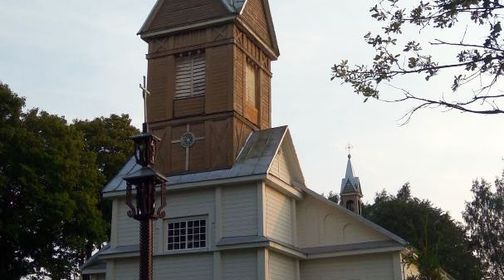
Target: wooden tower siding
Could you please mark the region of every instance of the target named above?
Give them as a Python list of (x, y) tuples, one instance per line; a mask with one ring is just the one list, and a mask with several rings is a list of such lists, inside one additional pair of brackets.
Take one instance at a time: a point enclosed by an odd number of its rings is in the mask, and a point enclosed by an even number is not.
[(264, 5), (263, 0), (249, 0), (243, 12), (239, 18), (252, 28), (252, 29), (268, 46), (272, 46), (271, 34), (270, 34), (268, 26), (268, 21), (266, 17), (266, 11)]
[(224, 15), (229, 15), (230, 13), (220, 1), (210, 0), (170, 0), (163, 2), (156, 15), (150, 23), (148, 29), (152, 31), (160, 30), (182, 26), (221, 17)]
[[(271, 124), (271, 61), (277, 58), (271, 52), (271, 38), (263, 0), (250, 0), (241, 15), (235, 15), (235, 19), (202, 27), (185, 29), (181, 27), (178, 31), (161, 34), (167, 28), (171, 28), (219, 16), (229, 17), (231, 15), (219, 0), (194, 1), (166, 0), (161, 1), (150, 21), (146, 23), (148, 32), (162, 32), (155, 36), (144, 38), (149, 44), (148, 55), (148, 88), (151, 93), (147, 99), (149, 127), (153, 133), (162, 138), (157, 164), (160, 171), (166, 174), (176, 174), (230, 168), (251, 132), (257, 130), (269, 128)], [(177, 96), (177, 65), (181, 58), (192, 54), (204, 57), (206, 75), (204, 95)], [(180, 137), (188, 131), (188, 124), (190, 132), (198, 139), (189, 151), (189, 161), (187, 161), (187, 150), (180, 145)], [(251, 67), (247, 78), (246, 67)], [(186, 18), (181, 18), (178, 14), (184, 14)], [(247, 96), (247, 85), (249, 89)]]

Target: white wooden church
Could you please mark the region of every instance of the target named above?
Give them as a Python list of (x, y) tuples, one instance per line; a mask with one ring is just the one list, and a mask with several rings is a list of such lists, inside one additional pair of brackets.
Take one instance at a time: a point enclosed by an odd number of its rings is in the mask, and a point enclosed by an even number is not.
[[(362, 191), (359, 178), (355, 177), (349, 156), (346, 172), (341, 184), (341, 205), (333, 203), (306, 186), (288, 127), (271, 128), (271, 62), (278, 58), (279, 51), (267, 0), (159, 0), (138, 33), (148, 44), (148, 123), (150, 131), (162, 139), (158, 153), (156, 167), (168, 179), (166, 217), (154, 223), (154, 279), (179, 280), (341, 280), (401, 280), (417, 271), (414, 267), (406, 265), (402, 260), (407, 243), (401, 238), (360, 216)], [(138, 279), (139, 226), (137, 221), (128, 217), (125, 196), (126, 182), (121, 178), (139, 169), (132, 158), (103, 190), (103, 196), (113, 202), (110, 243), (80, 267), (86, 279), (127, 280)]]

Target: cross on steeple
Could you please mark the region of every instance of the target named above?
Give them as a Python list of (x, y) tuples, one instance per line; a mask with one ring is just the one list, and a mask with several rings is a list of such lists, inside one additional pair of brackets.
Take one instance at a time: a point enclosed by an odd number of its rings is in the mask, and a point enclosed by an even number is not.
[(345, 148), (348, 152), (348, 158), (351, 158), (351, 150), (354, 148), (352, 144), (351, 146), (350, 142)]
[(143, 76), (143, 84), (139, 84), (139, 88), (142, 90), (142, 94), (144, 109), (144, 125), (143, 123), (144, 128), (144, 132), (147, 132), (148, 130), (148, 122), (147, 115), (148, 117), (147, 110), (147, 96), (151, 94), (150, 93), (147, 89), (146, 80), (146, 76)]

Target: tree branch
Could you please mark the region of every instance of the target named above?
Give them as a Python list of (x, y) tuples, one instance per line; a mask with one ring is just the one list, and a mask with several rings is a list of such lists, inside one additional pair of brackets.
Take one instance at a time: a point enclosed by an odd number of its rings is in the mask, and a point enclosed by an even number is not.
[(381, 99), (381, 101), (388, 103), (395, 103), (412, 100), (415, 101), (420, 102), (420, 104), (415, 106), (400, 118), (400, 120), (404, 120), (401, 124), (401, 126), (407, 124), (412, 118), (413, 114), (422, 109), (428, 107), (443, 107), (449, 110), (456, 110), (461, 112), (481, 114), (490, 115), (500, 114), (504, 114), (504, 110), (501, 110), (494, 102), (490, 105), (491, 109), (484, 109), (480, 110), (469, 108), (468, 106), (478, 101), (488, 101), (488, 99), (493, 99), (504, 98), (504, 94), (498, 95), (476, 96), (472, 97), (470, 100), (463, 102), (450, 102), (443, 99), (437, 100), (419, 97), (412, 94), (408, 91), (404, 89), (389, 85), (390, 86), (403, 92), (404, 97), (396, 99), (390, 100)]
[(463, 47), (467, 47), (478, 48), (488, 50), (492, 50), (498, 52), (504, 52), (504, 50), (502, 49), (484, 46), (482, 45), (473, 44), (459, 43), (455, 43), (443, 41), (439, 39), (435, 39), (436, 42), (428, 42), (432, 45), (445, 45)]

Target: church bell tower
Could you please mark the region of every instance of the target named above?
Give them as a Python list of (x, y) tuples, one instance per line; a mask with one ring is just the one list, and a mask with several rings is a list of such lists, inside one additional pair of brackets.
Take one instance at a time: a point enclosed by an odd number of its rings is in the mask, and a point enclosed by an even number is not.
[(279, 52), (269, 7), (268, 0), (158, 0), (138, 34), (148, 43), (148, 71), (147, 88), (150, 94), (147, 98), (147, 120), (150, 131), (162, 139), (158, 153), (156, 165), (163, 174), (170, 175), (230, 168), (249, 135), (253, 131), (269, 128), (271, 123), (271, 62), (277, 59)]
[(348, 158), (345, 176), (342, 180), (340, 192), (340, 205), (351, 211), (352, 211), (360, 215), (362, 214), (362, 200), (363, 195), (359, 178), (354, 176), (354, 172), (353, 167), (351, 161), (351, 156), (352, 155), (348, 154)]

